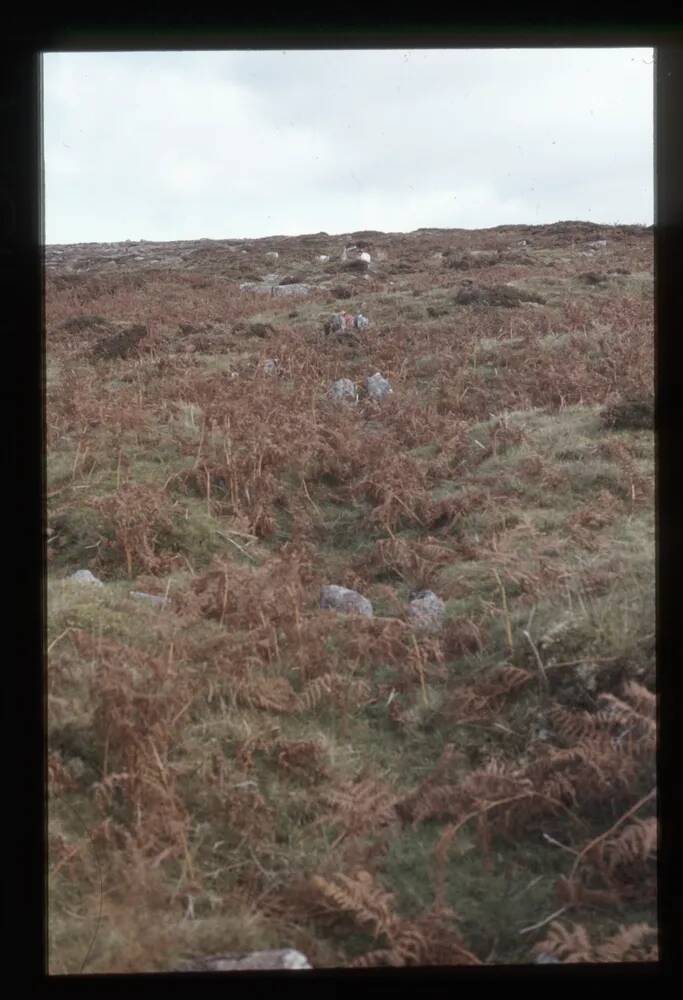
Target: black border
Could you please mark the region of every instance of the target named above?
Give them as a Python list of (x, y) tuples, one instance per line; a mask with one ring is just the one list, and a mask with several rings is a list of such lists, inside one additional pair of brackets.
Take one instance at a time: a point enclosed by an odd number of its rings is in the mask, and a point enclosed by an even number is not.
[[(160, 4), (132, 15), (91, 5), (82, 12), (52, 11), (37, 17), (13, 12), (3, 24), (0, 102), (0, 252), (3, 307), (0, 320), (4, 353), (15, 352), (7, 367), (2, 396), (6, 407), (4, 496), (13, 500), (5, 522), (5, 538), (15, 543), (16, 556), (5, 576), (17, 608), (11, 619), (15, 655), (5, 661), (3, 683), (5, 758), (4, 829), (11, 841), (4, 855), (5, 954), (17, 976), (35, 991), (52, 990), (107, 992), (159, 986), (165, 991), (213, 982), (263, 993), (291, 988), (301, 991), (369, 985), (443, 987), (463, 981), (497, 979), (606, 980), (670, 974), (683, 938), (673, 819), (675, 804), (681, 805), (680, 780), (673, 766), (672, 737), (681, 718), (680, 672), (683, 668), (675, 579), (682, 554), (675, 482), (677, 434), (682, 395), (680, 354), (683, 287), (683, 105), (683, 29), (675, 17), (638, 16), (611, 21), (520, 7), (493, 25), (480, 10), (446, 20), (427, 15), (420, 19), (389, 17), (376, 10), (330, 11), (321, 6), (272, 13), (267, 7), (213, 16), (188, 8), (175, 13), (169, 3)], [(660, 692), (660, 737), (658, 776), (661, 840), (659, 924), (662, 959), (657, 965), (500, 967), (473, 969), (321, 970), (308, 974), (242, 974), (238, 976), (150, 975), (47, 977), (44, 973), (43, 857), (44, 853), (44, 701), (43, 694), (45, 595), (44, 581), (44, 476), (42, 210), (42, 108), (41, 51), (253, 48), (554, 47), (656, 47), (656, 210), (655, 214), (657, 431), (657, 649)]]

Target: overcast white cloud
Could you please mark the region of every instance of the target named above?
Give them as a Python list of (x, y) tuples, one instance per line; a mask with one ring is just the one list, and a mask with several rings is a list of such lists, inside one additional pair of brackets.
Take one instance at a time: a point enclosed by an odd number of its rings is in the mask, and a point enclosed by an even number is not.
[(548, 223), (565, 219), (651, 224), (653, 220), (653, 57), (651, 49), (484, 50), (50, 53), (44, 56), (45, 233), (46, 243), (246, 237), (313, 232), (341, 233), (362, 229), (409, 231), (419, 227), (476, 228), (509, 223)]

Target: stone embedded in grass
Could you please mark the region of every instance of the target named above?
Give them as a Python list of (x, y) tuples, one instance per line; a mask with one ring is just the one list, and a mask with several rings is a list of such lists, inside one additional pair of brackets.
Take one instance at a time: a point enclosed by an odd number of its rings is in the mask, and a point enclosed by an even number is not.
[(144, 592), (130, 591), (129, 593), (131, 597), (145, 601), (156, 606), (164, 606), (167, 602), (167, 598), (155, 595), (152, 595)]
[(262, 284), (258, 282), (248, 281), (240, 284), (240, 291), (259, 294), (264, 294), (273, 295), (273, 284)]
[(276, 375), (278, 372), (278, 359), (266, 359), (263, 363), (261, 367), (263, 372), (268, 375)]
[(330, 388), (329, 395), (336, 399), (345, 400), (357, 401), (357, 392), (355, 384), (349, 378), (341, 378), (334, 382)]
[(366, 381), (366, 390), (371, 399), (380, 400), (393, 392), (389, 381), (382, 376), (378, 371), (372, 376), (368, 377)]
[(427, 631), (437, 631), (442, 627), (445, 617), (445, 605), (442, 599), (429, 590), (413, 592), (411, 601), (409, 605), (407, 615), (416, 629)]
[(356, 591), (336, 585), (329, 585), (321, 587), (320, 607), (324, 609), (332, 609), (344, 613), (356, 613), (369, 617), (373, 617), (373, 610), (371, 602)]
[(103, 582), (96, 577), (88, 569), (80, 569), (72, 574), (68, 579), (74, 582), (86, 584), (93, 584), (97, 586), (104, 586)]
[(311, 286), (307, 284), (295, 282), (285, 284), (281, 284), (273, 287), (273, 294), (277, 296), (302, 295), (308, 295), (311, 291)]
[(288, 949), (256, 951), (244, 954), (229, 953), (198, 958), (184, 963), (175, 971), (220, 972), (255, 970), (273, 970), (277, 969), (298, 970), (313, 968), (304, 954), (294, 949)]

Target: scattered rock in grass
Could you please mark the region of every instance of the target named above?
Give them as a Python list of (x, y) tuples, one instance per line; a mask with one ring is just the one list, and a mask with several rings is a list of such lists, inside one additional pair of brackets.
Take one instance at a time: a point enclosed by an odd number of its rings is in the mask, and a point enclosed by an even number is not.
[(371, 602), (356, 591), (336, 585), (328, 585), (321, 588), (320, 607), (324, 609), (332, 609), (344, 613), (354, 613), (363, 615), (367, 617), (373, 617), (373, 610)]
[(298, 274), (286, 276), (280, 280), (278, 284), (280, 287), (290, 285), (300, 284), (305, 283), (306, 275), (300, 271)]
[(467, 284), (459, 290), (455, 298), (455, 302), (460, 305), (474, 305), (515, 307), (525, 302), (544, 304), (546, 300), (536, 292), (506, 285), (486, 286), (478, 286)]
[(602, 248), (607, 246), (607, 239), (597, 240), (586, 244), (591, 248), (595, 249)]
[(345, 400), (357, 401), (358, 397), (357, 391), (354, 382), (347, 378), (341, 378), (334, 382), (330, 388), (329, 395), (336, 399)]
[(332, 315), (324, 324), (324, 330), (325, 334), (347, 334), (356, 330), (366, 329), (369, 325), (369, 320), (360, 313), (355, 315), (345, 311), (341, 311)]
[(265, 255), (266, 258), (276, 260), (279, 258), (279, 253), (276, 251), (268, 251)]
[(93, 584), (97, 586), (104, 586), (103, 582), (93, 575), (92, 572), (86, 569), (80, 569), (72, 574), (68, 579), (74, 582), (85, 584)]
[(144, 592), (130, 591), (130, 596), (136, 599), (139, 599), (156, 606), (164, 606), (167, 602), (167, 598), (155, 595), (152, 595)]
[(376, 400), (380, 400), (394, 392), (388, 380), (378, 372), (366, 379), (366, 390), (369, 397)]
[(249, 281), (240, 283), (240, 291), (251, 293), (273, 295), (273, 284), (263, 284), (259, 282)]
[(322, 255), (318, 255), (318, 261), (322, 263), (327, 263), (330, 259), (329, 255), (321, 254)]
[(273, 294), (277, 296), (302, 295), (308, 295), (311, 291), (311, 286), (303, 283), (292, 283), (282, 285), (274, 286), (273, 290)]
[(279, 370), (279, 363), (278, 359), (266, 359), (263, 363), (261, 367), (263, 372), (268, 375), (272, 376), (278, 374)]
[(228, 953), (197, 958), (183, 963), (174, 971), (183, 972), (222, 972), (256, 970), (274, 970), (278, 969), (297, 970), (309, 969), (313, 968), (304, 954), (294, 949), (289, 949), (256, 951), (244, 954)]
[(604, 407), (600, 414), (600, 420), (604, 427), (615, 430), (652, 430), (654, 426), (654, 395), (646, 395), (641, 397), (621, 399)]
[(445, 620), (445, 603), (435, 593), (429, 590), (412, 592), (407, 614), (413, 625), (417, 630), (434, 632), (439, 631)]

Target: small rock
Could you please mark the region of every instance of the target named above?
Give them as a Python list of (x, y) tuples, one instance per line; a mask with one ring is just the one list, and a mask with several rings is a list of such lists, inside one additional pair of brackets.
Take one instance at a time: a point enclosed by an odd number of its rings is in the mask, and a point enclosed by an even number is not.
[(273, 294), (277, 296), (302, 295), (308, 295), (311, 291), (311, 285), (300, 283), (290, 283), (288, 284), (273, 286)]
[(323, 263), (327, 263), (330, 259), (329, 255), (320, 254), (318, 257), (319, 262)]
[(371, 399), (380, 400), (384, 398), (393, 391), (388, 380), (383, 377), (378, 371), (372, 376), (368, 377), (366, 381), (366, 390)]
[(333, 609), (343, 613), (356, 613), (369, 617), (373, 617), (373, 610), (371, 602), (354, 590), (335, 585), (330, 585), (321, 587), (320, 607), (326, 609)]
[(68, 579), (74, 582), (86, 584), (93, 584), (99, 586), (104, 586), (103, 582), (96, 577), (88, 569), (80, 569), (72, 574)]
[(534, 961), (535, 964), (561, 964), (559, 958), (544, 952), (540, 952), (537, 956)]
[(356, 402), (358, 397), (355, 384), (349, 378), (341, 378), (334, 382), (330, 388), (329, 393), (333, 398), (344, 400), (348, 399)]
[(588, 246), (592, 248), (601, 248), (607, 246), (607, 242), (606, 238), (601, 240), (597, 240), (589, 243)]
[(199, 972), (221, 972), (255, 970), (275, 970), (279, 969), (296, 970), (311, 969), (312, 967), (305, 955), (294, 949), (258, 951), (242, 954), (229, 953), (198, 958), (184, 963), (175, 971), (186, 972), (192, 971)]
[(131, 597), (138, 599), (144, 600), (156, 606), (164, 606), (167, 602), (167, 598), (150, 594), (143, 592), (131, 591), (129, 593)]
[(241, 291), (258, 294), (264, 294), (273, 295), (273, 284), (263, 284), (256, 282), (249, 281), (241, 283), (239, 287)]
[(275, 259), (275, 260), (279, 258), (279, 253), (276, 251), (270, 251), (266, 252), (265, 257), (269, 259)]
[(411, 593), (411, 601), (408, 608), (408, 616), (415, 628), (426, 631), (437, 631), (442, 627), (445, 616), (445, 605), (442, 599), (428, 589)]
[(266, 375), (273, 375), (277, 374), (278, 370), (278, 359), (267, 359), (263, 362), (262, 369)]

